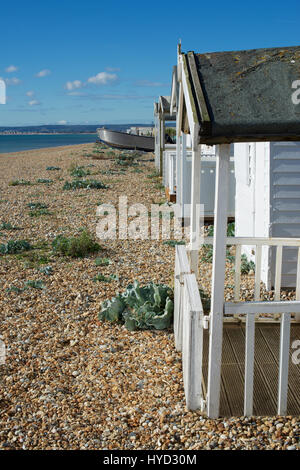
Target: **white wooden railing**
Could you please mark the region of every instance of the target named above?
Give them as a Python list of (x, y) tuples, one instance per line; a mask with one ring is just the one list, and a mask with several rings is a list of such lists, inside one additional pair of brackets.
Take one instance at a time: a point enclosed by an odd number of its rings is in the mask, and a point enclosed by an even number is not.
[[(298, 247), (296, 284), (296, 301), (300, 301), (300, 239), (296, 238), (266, 238), (244, 237), (228, 237), (226, 241), (226, 245), (236, 245), (235, 262), (235, 273), (234, 296), (234, 301), (239, 301), (240, 297), (241, 273), (241, 256), (242, 246), (255, 246), (255, 279), (254, 300), (259, 302), (260, 298), (261, 266), (262, 254), (262, 246), (276, 247), (276, 255), (275, 276), (274, 289), (275, 293), (274, 298), (275, 301), (280, 301), (281, 279), (282, 267), (282, 255), (283, 247)], [(264, 302), (264, 305), (270, 304), (270, 313), (281, 313), (281, 309), (283, 305), (281, 302), (278, 304), (273, 301), (269, 302)], [(204, 237), (204, 243), (207, 244), (213, 245), (213, 237)], [(295, 305), (295, 302), (291, 301), (284, 301), (284, 305), (291, 306)], [(295, 313), (295, 317), (299, 319), (299, 315), (297, 310), (291, 310), (289, 311)], [(243, 304), (239, 303), (235, 308), (240, 309)], [(260, 305), (254, 309), (258, 309), (257, 313), (259, 313)], [(256, 305), (251, 302), (251, 306)]]
[(203, 349), (203, 336), (204, 316), (196, 278), (195, 275), (190, 273), (189, 264), (185, 247), (176, 245), (175, 268), (174, 323), (174, 332), (176, 349), (182, 352), (183, 377), (186, 403), (187, 408), (192, 410), (199, 409), (203, 409), (205, 401), (202, 392), (202, 371)]
[[(288, 379), (290, 340), (291, 314), (295, 314), (295, 320), (299, 322), (300, 308), (299, 296), (300, 292), (300, 239), (260, 238), (227, 238), (226, 245), (236, 245), (234, 302), (224, 302), (223, 319), (234, 318), (239, 314), (245, 321), (245, 361), (244, 402), (244, 416), (253, 416), (254, 351), (255, 347), (255, 324), (258, 314), (268, 314), (274, 318), (279, 316), (281, 322), (278, 389), (278, 402), (277, 411), (279, 415), (285, 415), (287, 410)], [(195, 275), (191, 274), (187, 251), (185, 246), (176, 246), (174, 305), (174, 323), (175, 347), (182, 352), (184, 384), (187, 407), (191, 409), (199, 408), (204, 409), (204, 404), (210, 400), (211, 396), (204, 397), (201, 389), (203, 344), (203, 329), (209, 325), (211, 330), (211, 316), (204, 316), (198, 287)], [(296, 301), (280, 301), (282, 250), (284, 246), (298, 246)], [(276, 246), (275, 301), (260, 301), (260, 275), (262, 246)], [(241, 280), (241, 248), (244, 245), (256, 246), (255, 292), (253, 301), (239, 301)], [(210, 338), (212, 347), (220, 347), (218, 339)], [(213, 240), (210, 236), (204, 239), (205, 244), (212, 244)], [(218, 377), (214, 377), (214, 381), (221, 382), (221, 370)], [(213, 353), (210, 348), (209, 355)], [(209, 382), (207, 388), (211, 389)], [(214, 334), (212, 329), (210, 335)], [(213, 360), (209, 357), (209, 361)]]
[[(287, 408), (288, 380), (290, 341), (290, 334), (291, 314), (294, 314), (295, 321), (299, 321), (300, 309), (300, 239), (292, 238), (259, 238), (227, 237), (226, 245), (236, 245), (235, 262), (235, 271), (234, 302), (224, 302), (224, 317), (241, 315), (246, 316), (245, 339), (245, 374), (244, 397), (244, 416), (251, 416), (253, 413), (253, 391), (255, 336), (255, 321), (258, 315), (265, 314), (270, 314), (273, 318), (279, 316), (281, 321), (280, 338), (280, 346), (278, 392), (278, 401), (277, 412), (280, 416), (286, 414)], [(280, 301), (282, 262), (282, 251), (285, 246), (294, 247), (298, 247), (296, 290), (296, 301)], [(245, 302), (239, 301), (240, 297), (241, 273), (241, 250), (244, 245), (255, 246), (255, 278), (254, 301), (249, 301)], [(260, 301), (261, 264), (262, 252), (262, 246), (272, 246), (276, 247), (276, 258), (274, 291), (275, 289), (274, 301)], [(208, 237), (204, 239), (206, 244), (213, 244), (213, 237)]]

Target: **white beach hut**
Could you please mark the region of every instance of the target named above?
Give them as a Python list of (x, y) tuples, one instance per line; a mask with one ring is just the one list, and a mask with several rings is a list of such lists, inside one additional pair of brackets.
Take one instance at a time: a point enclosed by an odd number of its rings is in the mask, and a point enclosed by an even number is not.
[[(300, 47), (280, 48), (198, 54), (191, 52), (183, 54), (179, 46), (177, 70), (179, 86), (177, 104), (177, 144), (183, 134), (190, 133), (192, 141), (191, 208), (191, 230), (189, 246), (176, 246), (174, 323), (175, 345), (182, 353), (184, 386), (187, 406), (191, 409), (200, 408), (212, 418), (220, 416), (220, 407), (227, 407), (227, 412), (232, 415), (275, 414), (284, 415), (289, 410), (298, 415), (300, 411), (299, 389), (300, 385), (300, 365), (291, 361), (290, 348), (299, 333), (300, 293), (300, 238), (293, 238), (284, 232), (278, 237), (263, 236), (227, 237), (230, 166), (230, 144), (260, 142), (268, 148), (268, 142), (285, 142), (300, 141), (300, 107), (296, 107), (291, 100), (292, 84), (297, 80), (300, 63)], [(214, 224), (214, 237), (205, 239), (205, 243), (213, 245), (213, 256), (211, 282), (211, 303), (209, 311), (204, 314), (198, 284), (198, 268), (199, 248), (197, 236), (199, 223), (197, 204), (201, 204), (201, 147), (203, 145), (216, 145), (216, 161)], [(297, 247), (296, 288), (296, 300), (286, 300), (281, 294), (282, 255), (285, 247)], [(256, 265), (253, 300), (242, 301), (240, 297), (241, 277), (240, 271), (242, 249), (246, 246), (255, 247), (255, 261)], [(260, 285), (263, 247), (273, 247), (276, 251), (275, 260), (274, 301), (261, 299)], [(235, 247), (234, 301), (224, 301), (226, 250), (227, 245)], [(277, 196), (282, 201), (296, 183), (278, 189)], [(286, 146), (283, 153), (293, 155), (294, 143)], [(280, 155), (280, 145), (272, 144), (270, 151)], [(268, 159), (279, 164), (275, 176), (280, 173), (281, 159)], [(296, 161), (290, 158), (287, 166), (291, 169)], [(181, 152), (178, 144), (179, 172)], [(265, 158), (257, 152), (256, 159)], [(238, 151), (234, 159), (242, 158)], [(290, 212), (293, 218), (297, 209)], [(280, 202), (278, 207), (283, 207), (284, 202)], [(244, 216), (253, 217), (252, 213)]]
[[(259, 142), (255, 143), (235, 143), (236, 160), (235, 164), (236, 184), (236, 237), (277, 237), (281, 238), (292, 237), (300, 238), (300, 142)], [(297, 251), (296, 247), (286, 247), (282, 254), (282, 264), (281, 287), (296, 287)], [(273, 248), (264, 246), (262, 250), (261, 273), (261, 279), (269, 290), (275, 284), (276, 254)], [(248, 246), (242, 249), (249, 259), (255, 260), (255, 247)]]
[[(178, 144), (172, 155), (173, 159), (172, 166), (168, 168), (170, 172), (169, 180), (175, 180), (172, 188), (176, 197), (176, 202), (178, 209), (177, 215), (188, 223), (190, 218), (191, 202), (191, 187), (192, 165), (192, 141), (191, 134), (186, 132), (177, 133)], [(205, 145), (204, 143), (201, 147), (201, 177), (202, 181), (201, 190), (201, 202), (203, 205), (203, 214), (205, 221), (213, 221), (214, 215), (215, 180), (216, 160), (216, 147), (213, 145)], [(232, 221), (235, 216), (235, 185), (233, 145), (231, 146), (229, 195), (228, 212), (228, 216)], [(177, 116), (179, 94), (179, 84), (177, 72), (177, 67), (173, 67), (172, 84), (170, 104), (170, 115)]]

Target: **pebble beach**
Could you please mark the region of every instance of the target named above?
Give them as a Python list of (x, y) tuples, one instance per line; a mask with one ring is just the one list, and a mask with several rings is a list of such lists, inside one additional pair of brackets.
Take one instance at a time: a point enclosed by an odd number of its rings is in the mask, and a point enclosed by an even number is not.
[[(50, 450), (71, 449), (147, 450), (256, 449), (299, 449), (299, 431), (300, 417), (268, 417), (207, 419), (200, 411), (194, 412), (186, 410), (183, 386), (181, 356), (175, 349), (172, 330), (127, 331), (124, 325), (98, 321), (98, 315), (103, 301), (110, 298), (137, 279), (142, 285), (152, 281), (173, 286), (174, 248), (158, 240), (98, 240), (101, 252), (82, 258), (59, 257), (51, 251), (51, 242), (57, 235), (76, 236), (84, 228), (96, 237), (97, 206), (104, 203), (118, 205), (119, 196), (128, 196), (128, 204), (141, 203), (150, 209), (151, 204), (166, 202), (160, 180), (154, 173), (153, 154), (144, 154), (135, 166), (124, 168), (116, 164), (110, 149), (97, 150), (95, 143), (0, 155), (0, 223), (10, 223), (15, 229), (0, 229), (0, 243), (4, 244), (13, 239), (26, 240), (36, 247), (29, 253), (0, 255), (0, 337), (6, 346), (6, 362), (0, 365), (0, 449)], [(89, 178), (104, 182), (108, 189), (89, 189), (63, 190), (64, 182), (72, 180), (69, 169), (80, 166), (89, 170)], [(202, 263), (199, 271), (203, 289), (210, 284), (204, 277), (211, 272), (211, 263)], [(244, 277), (244, 298), (253, 288), (253, 276)], [(32, 214), (29, 205), (38, 203), (47, 207), (44, 212)], [(95, 259), (100, 256), (109, 259), (109, 265), (96, 266)], [(28, 281), (41, 282), (42, 288), (23, 288)], [(95, 282), (94, 278), (100, 274), (106, 277), (113, 276), (109, 282)], [(230, 298), (232, 288), (228, 287), (226, 296)], [(12, 185), (15, 180), (29, 183)], [(51, 268), (48, 273), (40, 269), (46, 266)], [(233, 283), (228, 273), (228, 286)]]

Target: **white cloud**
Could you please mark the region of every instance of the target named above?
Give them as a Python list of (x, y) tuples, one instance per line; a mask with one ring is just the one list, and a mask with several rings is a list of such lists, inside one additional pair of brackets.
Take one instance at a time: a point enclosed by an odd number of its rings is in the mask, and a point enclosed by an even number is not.
[(11, 77), (13, 78), (5, 79), (6, 84), (9, 85), (17, 85), (21, 83), (21, 80), (16, 77)]
[(37, 100), (32, 100), (28, 102), (29, 106), (33, 106), (38, 105), (41, 103)]
[(101, 72), (94, 76), (89, 78), (87, 82), (93, 84), (100, 85), (104, 85), (117, 80), (118, 76), (114, 73)]
[(36, 74), (36, 78), (37, 77), (39, 78), (44, 77), (50, 74), (52, 72), (48, 69), (44, 69), (42, 70)]
[(66, 89), (70, 91), (76, 89), (80, 88), (84, 85), (83, 84), (80, 80), (73, 80), (75, 81), (70, 81), (66, 82), (65, 87)]
[(26, 95), (29, 97), (30, 97), (34, 96), (34, 91), (28, 91), (27, 93), (26, 91)]
[(67, 121), (65, 120), (61, 120), (56, 123), (59, 125), (66, 125), (67, 123)]
[(8, 73), (16, 72), (18, 69), (19, 68), (13, 65), (11, 65), (4, 70)]

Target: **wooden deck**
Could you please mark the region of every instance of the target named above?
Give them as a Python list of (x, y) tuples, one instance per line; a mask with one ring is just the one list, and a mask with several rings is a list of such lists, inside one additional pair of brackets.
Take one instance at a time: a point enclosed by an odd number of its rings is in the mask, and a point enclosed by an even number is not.
[[(280, 324), (256, 324), (255, 333), (255, 357), (254, 380), (254, 414), (258, 416), (277, 415), (278, 372), (279, 368), (279, 356)], [(244, 370), (245, 348), (245, 325), (225, 324), (223, 333), (224, 334), (222, 360), (221, 389), (220, 416), (243, 416), (244, 391)], [(291, 356), (295, 350), (290, 349), (288, 400), (288, 415), (300, 415), (300, 365), (293, 364)], [(203, 386), (206, 391), (207, 381), (208, 333), (205, 329), (204, 342), (204, 349)], [(300, 340), (300, 325), (291, 324), (291, 345), (294, 340)]]

